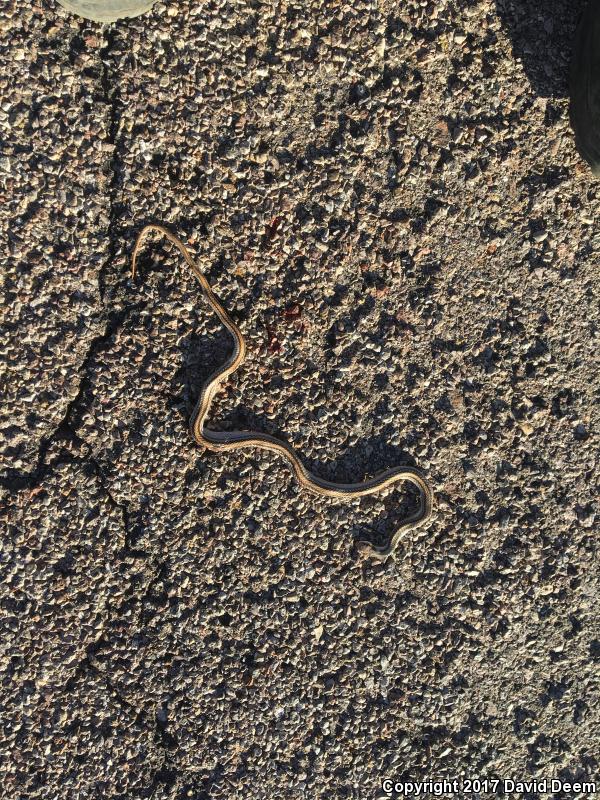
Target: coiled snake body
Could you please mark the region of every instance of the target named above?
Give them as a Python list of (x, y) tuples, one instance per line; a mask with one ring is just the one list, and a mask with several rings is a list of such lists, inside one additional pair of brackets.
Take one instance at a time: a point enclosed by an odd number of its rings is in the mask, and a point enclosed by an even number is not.
[(424, 521), (431, 515), (433, 503), (432, 491), (427, 481), (417, 469), (407, 466), (394, 467), (362, 482), (351, 484), (334, 483), (323, 479), (312, 473), (303, 465), (290, 445), (270, 435), (257, 432), (229, 431), (225, 432), (210, 430), (204, 426), (213, 400), (220, 386), (244, 361), (246, 349), (245, 339), (236, 325), (221, 305), (204, 275), (192, 258), (186, 246), (174, 235), (161, 225), (151, 224), (144, 227), (138, 235), (132, 254), (131, 277), (135, 276), (137, 257), (146, 235), (153, 231), (161, 234), (177, 247), (198, 280), (209, 304), (234, 339), (234, 350), (223, 366), (214, 371), (204, 383), (190, 420), (191, 433), (196, 442), (210, 450), (218, 452), (242, 448), (260, 448), (280, 454), (288, 461), (299, 483), (308, 491), (321, 496), (342, 499), (352, 499), (379, 492), (401, 481), (408, 481), (420, 489), (420, 504), (418, 509), (404, 520), (385, 544), (380, 546), (363, 541), (372, 550), (371, 555), (384, 559), (393, 552), (407, 528)]

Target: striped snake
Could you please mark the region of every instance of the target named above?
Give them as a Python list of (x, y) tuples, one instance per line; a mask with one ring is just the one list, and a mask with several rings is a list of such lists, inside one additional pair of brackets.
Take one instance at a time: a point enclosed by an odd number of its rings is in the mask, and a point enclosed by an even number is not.
[(191, 434), (197, 443), (212, 451), (218, 452), (250, 447), (262, 449), (280, 454), (288, 461), (298, 481), (307, 491), (321, 496), (342, 499), (352, 499), (379, 492), (401, 481), (408, 481), (420, 489), (420, 505), (416, 511), (404, 519), (385, 545), (378, 546), (368, 542), (360, 542), (370, 548), (372, 556), (384, 560), (394, 551), (406, 529), (426, 520), (432, 514), (433, 494), (428, 482), (417, 469), (407, 466), (394, 467), (362, 482), (353, 484), (334, 483), (316, 476), (303, 465), (290, 445), (270, 435), (257, 432), (229, 431), (225, 432), (211, 430), (205, 427), (205, 421), (216, 393), (223, 382), (238, 369), (245, 359), (246, 345), (243, 335), (217, 299), (204, 275), (192, 258), (186, 246), (174, 235), (161, 225), (149, 224), (142, 229), (137, 238), (132, 254), (131, 273), (135, 276), (138, 253), (147, 234), (153, 231), (161, 234), (177, 247), (199, 282), (208, 302), (234, 340), (233, 352), (224, 364), (210, 375), (204, 384), (190, 420)]

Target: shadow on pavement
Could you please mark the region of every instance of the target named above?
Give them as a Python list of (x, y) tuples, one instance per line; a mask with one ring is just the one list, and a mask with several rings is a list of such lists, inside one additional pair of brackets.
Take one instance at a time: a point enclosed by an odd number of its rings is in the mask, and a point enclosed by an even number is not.
[(569, 68), (575, 29), (581, 13), (586, 4), (586, 0), (496, 0), (497, 10), (502, 22), (512, 41), (514, 58), (522, 60), (524, 69), (533, 89), (537, 95), (544, 97), (566, 97), (569, 92)]

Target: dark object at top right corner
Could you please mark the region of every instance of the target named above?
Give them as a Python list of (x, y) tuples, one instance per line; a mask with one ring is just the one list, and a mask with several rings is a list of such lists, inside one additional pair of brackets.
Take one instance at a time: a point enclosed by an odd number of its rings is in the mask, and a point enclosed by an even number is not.
[[(549, 98), (567, 97), (569, 93), (569, 70), (575, 33), (577, 24), (586, 5), (586, 0), (496, 0), (497, 10), (504, 28), (511, 39), (514, 58), (520, 60), (533, 90), (537, 96)], [(590, 5), (599, 5), (595, 0), (591, 0)]]
[(574, 40), (570, 79), (570, 117), (572, 126), (575, 133), (577, 149), (581, 155), (590, 166), (594, 175), (600, 178), (600, 0), (589, 0), (578, 25)]

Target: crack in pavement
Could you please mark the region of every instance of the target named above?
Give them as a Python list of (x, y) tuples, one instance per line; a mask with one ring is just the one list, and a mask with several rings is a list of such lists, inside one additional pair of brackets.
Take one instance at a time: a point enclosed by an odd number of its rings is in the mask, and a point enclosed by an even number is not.
[[(108, 277), (119, 251), (119, 239), (116, 235), (120, 219), (119, 190), (122, 184), (122, 166), (119, 152), (121, 113), (123, 106), (118, 82), (114, 80), (111, 58), (117, 35), (114, 26), (103, 26), (104, 46), (98, 51), (102, 67), (100, 78), (102, 97), (107, 108), (107, 131), (106, 142), (112, 149), (107, 165), (110, 178), (106, 186), (106, 200), (108, 208), (107, 253), (97, 273), (99, 306), (96, 316), (96, 324), (101, 330), (92, 339), (78, 368), (79, 382), (60, 419), (51, 432), (42, 438), (35, 459), (35, 468), (28, 473), (10, 469), (0, 475), (0, 487), (12, 495), (36, 489), (60, 466), (68, 464), (86, 466), (91, 469), (111, 508), (118, 512), (123, 536), (123, 547), (118, 561), (134, 558), (151, 559), (151, 554), (135, 549), (135, 538), (139, 523), (135, 522), (130, 504), (118, 501), (113, 494), (102, 464), (94, 455), (92, 445), (79, 434), (83, 417), (94, 399), (93, 381), (98, 357), (108, 349), (115, 336), (132, 314), (144, 307), (142, 302), (109, 310), (107, 302)], [(153, 797), (161, 785), (174, 785), (177, 773), (170, 767), (169, 752), (177, 743), (156, 709), (140, 708), (128, 700), (107, 673), (108, 668), (95, 657), (100, 651), (111, 646), (106, 636), (114, 620), (119, 618), (133, 604), (140, 604), (135, 626), (138, 631), (145, 623), (145, 604), (165, 575), (168, 559), (155, 554), (156, 561), (149, 577), (141, 586), (137, 585), (139, 575), (130, 574), (124, 600), (115, 607), (107, 600), (104, 610), (105, 619), (97, 638), (85, 647), (84, 654), (63, 685), (65, 691), (75, 690), (77, 681), (92, 673), (106, 686), (107, 691), (124, 711), (136, 714), (136, 719), (163, 754), (162, 762), (151, 776), (149, 784), (142, 791), (144, 797)], [(65, 445), (50, 459), (52, 449), (61, 443)]]
[[(40, 484), (52, 471), (57, 463), (61, 463), (61, 454), (52, 462), (47, 462), (47, 455), (52, 446), (61, 441), (70, 442), (77, 445), (86, 444), (77, 434), (78, 425), (89, 404), (86, 395), (90, 393), (92, 380), (92, 364), (96, 356), (103, 352), (132, 312), (141, 310), (143, 304), (137, 303), (108, 313), (104, 331), (93, 339), (79, 369), (82, 375), (76, 394), (69, 402), (61, 420), (49, 436), (43, 438), (39, 448), (36, 467), (31, 473), (21, 473), (11, 470), (0, 476), (0, 487), (13, 492), (33, 489)], [(77, 460), (76, 456), (68, 460)]]
[(90, 384), (89, 372), (94, 358), (110, 340), (132, 311), (141, 308), (140, 303), (120, 310), (108, 312), (106, 302), (106, 273), (117, 256), (118, 242), (115, 232), (119, 216), (118, 212), (117, 193), (121, 180), (117, 150), (118, 131), (120, 126), (120, 112), (122, 105), (118, 84), (110, 77), (110, 56), (114, 45), (116, 33), (113, 26), (103, 26), (105, 45), (98, 51), (102, 67), (100, 81), (104, 101), (107, 107), (107, 141), (114, 149), (107, 166), (111, 174), (107, 195), (109, 223), (107, 232), (108, 254), (98, 273), (98, 293), (101, 307), (97, 314), (97, 324), (104, 322), (104, 330), (93, 338), (77, 371), (82, 376), (75, 394), (69, 402), (61, 419), (50, 434), (43, 437), (38, 448), (35, 467), (29, 474), (10, 469), (0, 476), (0, 487), (10, 491), (35, 488), (50, 472), (53, 465), (46, 464), (46, 457), (51, 446), (61, 440), (73, 440), (73, 432), (76, 428), (72, 421), (74, 411), (80, 403)]
[(110, 73), (110, 56), (115, 40), (115, 33), (114, 26), (104, 26), (105, 45), (99, 52), (102, 65), (101, 85), (105, 102), (109, 110), (108, 117), (108, 144), (114, 148), (108, 165), (111, 177), (108, 186), (108, 255), (98, 274), (98, 286), (100, 301), (105, 305), (106, 281), (106, 272), (116, 257), (118, 247), (117, 239), (114, 235), (118, 220), (117, 190), (121, 182), (121, 173), (117, 151), (118, 133), (120, 125), (120, 114), (122, 106), (121, 94), (118, 88), (118, 84)]

